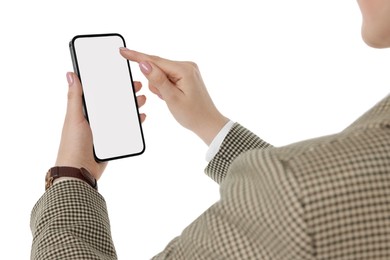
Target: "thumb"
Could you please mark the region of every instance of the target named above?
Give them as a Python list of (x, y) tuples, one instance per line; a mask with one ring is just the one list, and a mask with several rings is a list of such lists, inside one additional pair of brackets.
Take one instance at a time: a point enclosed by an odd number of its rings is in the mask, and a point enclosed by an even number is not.
[(70, 72), (69, 71), (66, 75), (69, 86), (68, 93), (67, 111), (67, 115), (68, 119), (69, 117), (77, 120), (82, 119), (84, 119), (83, 110), (83, 106), (82, 89), (81, 84), (78, 78), (74, 73)]
[(157, 66), (151, 62), (146, 61), (142, 61), (140, 62), (139, 63), (140, 69), (145, 76), (148, 80), (150, 85), (154, 87), (159, 91), (161, 95), (164, 100), (169, 102), (169, 100), (178, 95), (182, 94), (182, 93), (179, 88), (176, 87), (174, 82), (170, 79), (166, 73)]

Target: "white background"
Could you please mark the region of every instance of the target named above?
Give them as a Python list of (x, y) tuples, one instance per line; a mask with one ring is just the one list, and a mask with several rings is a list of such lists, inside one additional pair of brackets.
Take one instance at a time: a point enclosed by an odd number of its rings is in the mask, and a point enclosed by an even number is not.
[[(273, 145), (278, 146), (340, 131), (387, 94), (390, 81), (388, 72), (390, 59), (387, 50), (375, 50), (365, 46), (360, 37), (361, 16), (355, 1), (330, 0), (326, 1), (299, 0), (183, 1), (166, 0), (144, 1), (2, 1), (0, 5), (0, 76), (1, 91), (0, 99), (1, 133), (0, 137), (1, 167), (0, 191), (1, 213), (0, 217), (1, 259), (29, 259), (31, 236), (29, 225), (30, 210), (44, 191), (44, 174), (55, 162), (66, 105), (67, 85), (65, 73), (72, 70), (68, 41), (76, 34), (119, 32), (125, 37), (129, 48), (177, 60), (193, 60), (199, 65), (204, 79), (217, 106), (225, 115), (247, 127)], [(162, 101), (155, 97), (146, 88), (141, 92), (149, 97), (143, 110), (148, 116), (144, 126), (147, 149), (143, 156), (111, 162), (99, 184), (101, 192), (107, 201), (112, 227), (113, 238), (120, 259), (147, 259), (162, 250), (169, 241), (218, 199), (218, 186), (204, 174), (206, 146), (193, 134), (179, 126), (170, 115)], [(135, 79), (145, 81), (136, 64), (132, 64)]]

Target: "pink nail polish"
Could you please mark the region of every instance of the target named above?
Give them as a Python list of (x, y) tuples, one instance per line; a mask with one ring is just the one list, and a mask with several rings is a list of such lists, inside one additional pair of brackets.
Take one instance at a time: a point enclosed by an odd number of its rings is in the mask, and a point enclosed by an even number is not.
[(141, 70), (144, 74), (148, 74), (151, 73), (152, 69), (151, 65), (147, 62), (141, 62), (140, 61), (139, 66)]
[(74, 82), (72, 73), (68, 72), (66, 75), (67, 80), (69, 85), (73, 85), (73, 81)]

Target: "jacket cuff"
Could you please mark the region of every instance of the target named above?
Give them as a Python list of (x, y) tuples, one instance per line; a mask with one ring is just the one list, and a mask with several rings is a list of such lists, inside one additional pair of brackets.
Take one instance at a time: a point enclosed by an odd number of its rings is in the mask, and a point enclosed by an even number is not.
[(255, 149), (264, 149), (272, 146), (264, 141), (253, 133), (239, 124), (235, 123), (225, 138), (218, 152), (210, 162), (206, 168), (205, 173), (215, 181), (218, 183), (221, 183), (225, 177), (232, 162), (241, 154), (247, 151)]

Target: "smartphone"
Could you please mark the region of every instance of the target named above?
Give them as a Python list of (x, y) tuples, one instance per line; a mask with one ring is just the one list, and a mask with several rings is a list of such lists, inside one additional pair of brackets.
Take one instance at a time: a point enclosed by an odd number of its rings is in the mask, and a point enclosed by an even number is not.
[(77, 35), (71, 40), (69, 44), (74, 70), (80, 79), (83, 91), (83, 96), (84, 114), (90, 125), (92, 131), (94, 156), (97, 161), (105, 161), (143, 154), (145, 147), (145, 143), (139, 115), (137, 101), (132, 78), (129, 61), (121, 56), (119, 50), (120, 47), (126, 47), (124, 38), (120, 34), (114, 33), (112, 34), (101, 34)]

